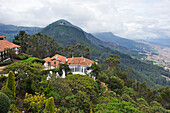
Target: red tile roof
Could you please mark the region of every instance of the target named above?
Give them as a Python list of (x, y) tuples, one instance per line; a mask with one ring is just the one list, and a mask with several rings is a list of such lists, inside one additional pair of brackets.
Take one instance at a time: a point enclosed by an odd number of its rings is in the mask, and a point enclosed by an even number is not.
[[(46, 63), (50, 62), (51, 64), (51, 66), (58, 67), (59, 67), (60, 62), (56, 60), (52, 57), (53, 58), (48, 57), (44, 59)], [(56, 65), (55, 63), (56, 61)]]
[(44, 59), (47, 64), (49, 61), (52, 61), (50, 57), (48, 57)]
[(7, 40), (0, 40), (0, 52), (4, 51), (6, 49), (11, 49), (16, 47), (20, 47), (20, 46), (12, 43)]
[[(83, 57), (75, 57), (73, 58), (68, 58), (68, 60), (67, 64), (72, 65), (89, 65), (95, 62), (93, 61)], [(54, 66), (59, 67), (59, 65), (61, 62), (66, 63), (66, 60), (67, 58), (63, 56), (56, 54), (56, 55), (52, 57), (53, 58), (48, 57), (44, 59), (46, 62), (46, 63), (51, 62), (51, 65)], [(56, 62), (56, 65), (53, 63)], [(56, 59), (57, 56), (57, 61)]]
[(57, 61), (59, 61), (65, 63), (66, 63), (66, 57), (65, 57), (61, 55), (57, 54), (50, 59), (55, 60), (56, 60), (56, 56), (57, 57)]
[(0, 36), (0, 38), (5, 38), (5, 36)]
[[(59, 67), (60, 62), (55, 60), (53, 60), (52, 62), (51, 60), (51, 65), (55, 67)], [(55, 63), (56, 61), (56, 65)]]
[(93, 61), (83, 57), (76, 57), (74, 58), (68, 58), (68, 62), (66, 62), (70, 65), (89, 65), (95, 62)]

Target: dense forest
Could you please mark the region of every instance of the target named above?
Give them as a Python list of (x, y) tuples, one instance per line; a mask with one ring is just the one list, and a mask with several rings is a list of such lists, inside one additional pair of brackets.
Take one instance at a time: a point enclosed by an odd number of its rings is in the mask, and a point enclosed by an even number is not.
[[(152, 76), (156, 76), (151, 70), (147, 70), (152, 68), (162, 72), (161, 68), (155, 67), (131, 58), (130, 56), (119, 53), (108, 48), (104, 48), (105, 53), (99, 55), (98, 53), (94, 53), (93, 49), (88, 48), (86, 45), (80, 45), (80, 43), (73, 45), (67, 45), (60, 47), (58, 43), (52, 38), (46, 35), (39, 33), (31, 36), (22, 31), (17, 35), (16, 34), (15, 39), (13, 42), (21, 46), (22, 53), (19, 55), (10, 55), (11, 58), (10, 65), (6, 66), (1, 73), (4, 74), (8, 73), (8, 77), (4, 76), (0, 76), (0, 112), (5, 113), (10, 112), (19, 113), (22, 111), (34, 113), (68, 113), (72, 112), (89, 113), (95, 112), (100, 113), (106, 112), (119, 113), (131, 112), (140, 113), (153, 113), (158, 112), (163, 113), (170, 112), (170, 90), (169, 86), (163, 87), (156, 90), (150, 89), (146, 84), (148, 81), (141, 82), (131, 79), (132, 75), (136, 74), (133, 69), (132, 69), (135, 65), (138, 70), (146, 68), (144, 71), (146, 70), (146, 75), (150, 72)], [(69, 72), (68, 66), (61, 66), (53, 70), (44, 70), (44, 60), (41, 60), (48, 56), (52, 56), (57, 53), (70, 57), (73, 55), (76, 56), (85, 56), (94, 60), (98, 60), (99, 64), (94, 63), (87, 69), (91, 69), (93, 71), (88, 75), (74, 75)], [(56, 77), (55, 73), (51, 74), (51, 79), (47, 81), (47, 76), (49, 75), (49, 71), (58, 72), (62, 69), (67, 70), (68, 74), (67, 74), (66, 78)], [(127, 64), (132, 67), (132, 68), (126, 66), (121, 63)], [(96, 79), (95, 80), (91, 78), (93, 75)], [(137, 67), (142, 65), (144, 67)], [(104, 55), (107, 53), (108, 55)]]

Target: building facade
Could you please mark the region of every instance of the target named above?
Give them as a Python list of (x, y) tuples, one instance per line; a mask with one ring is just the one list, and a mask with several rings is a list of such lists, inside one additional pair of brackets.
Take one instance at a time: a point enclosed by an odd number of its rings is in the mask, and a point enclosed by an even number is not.
[(14, 54), (19, 54), (20, 52), (20, 46), (17, 45), (12, 43), (5, 39), (7, 38), (4, 36), (0, 36), (0, 62), (5, 62), (3, 61), (9, 60), (9, 54), (10, 50), (12, 50), (16, 53)]
[(63, 64), (67, 63), (68, 64), (70, 69), (71, 69), (72, 74), (78, 74), (85, 75), (90, 73), (91, 71), (92, 70), (87, 70), (87, 67), (90, 67), (93, 63), (97, 63), (93, 61), (83, 57), (77, 57), (67, 58), (63, 56), (57, 54), (51, 58), (48, 57), (44, 59), (45, 61), (45, 65), (44, 63), (45, 69), (54, 69), (60, 66), (59, 65), (59, 64)]

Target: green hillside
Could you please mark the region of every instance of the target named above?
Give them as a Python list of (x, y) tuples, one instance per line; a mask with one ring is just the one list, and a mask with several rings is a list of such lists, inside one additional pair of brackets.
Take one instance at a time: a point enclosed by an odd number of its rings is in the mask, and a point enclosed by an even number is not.
[(81, 44), (86, 46), (90, 48), (91, 52), (91, 59), (97, 59), (99, 63), (103, 64), (102, 63), (103, 60), (109, 57), (110, 54), (115, 54), (120, 56), (121, 58), (121, 65), (122, 70), (124, 70), (128, 67), (131, 67), (132, 69), (131, 78), (142, 82), (146, 81), (148, 86), (152, 88), (157, 89), (164, 86), (169, 85), (170, 85), (170, 81), (167, 81), (165, 78), (161, 77), (161, 75), (170, 76), (170, 73), (157, 66), (155, 66), (151, 64), (147, 64), (135, 59), (134, 59), (128, 55), (121, 53), (118, 51), (113, 50), (108, 47), (105, 46), (105, 43), (102, 44), (102, 41), (96, 39), (93, 35), (89, 34), (88, 34), (81, 29), (71, 24), (63, 23), (63, 22), (59, 20), (49, 25), (43, 29), (42, 29), (41, 33), (53, 37), (60, 46), (72, 45)]

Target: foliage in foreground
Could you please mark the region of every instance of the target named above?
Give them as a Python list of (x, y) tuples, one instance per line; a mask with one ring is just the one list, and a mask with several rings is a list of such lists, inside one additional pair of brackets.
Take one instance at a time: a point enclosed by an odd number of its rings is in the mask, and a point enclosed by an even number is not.
[[(146, 87), (146, 83), (141, 83), (133, 81), (128, 78), (128, 72), (122, 72), (118, 67), (119, 61), (119, 57), (111, 55), (111, 58), (107, 59), (104, 66), (104, 70), (101, 71), (100, 66), (93, 64), (91, 68), (93, 70), (91, 74), (97, 78), (97, 82), (93, 79), (86, 75), (76, 75), (68, 74), (65, 79), (53, 77), (49, 80), (46, 80), (46, 76), (49, 72), (49, 70), (45, 71), (46, 72), (42, 71), (43, 68), (42, 63), (33, 62), (31, 61), (35, 61), (31, 58), (27, 60), (20, 62), (16, 62), (5, 68), (3, 72), (8, 72), (11, 70), (16, 72), (16, 80), (17, 86), (16, 91), (17, 97), (15, 104), (17, 109), (18, 107), (21, 112), (23, 110), (27, 112), (48, 112), (47, 108), (50, 107), (44, 107), (50, 104), (54, 105), (54, 113), (55, 112), (61, 112), (59, 113), (68, 112), (83, 112), (87, 113), (92, 111), (101, 113), (106, 112), (140, 112), (144, 113), (151, 112), (169, 112), (165, 109), (169, 109), (169, 87), (163, 88), (157, 91), (153, 91), (147, 88)], [(1, 91), (5, 93), (12, 91), (8, 88), (3, 87)], [(105, 85), (100, 85), (100, 81), (105, 82)], [(23, 106), (19, 106), (18, 103), (21, 103), (23, 100)], [(53, 99), (47, 99), (49, 98), (54, 98), (54, 104), (53, 103)], [(52, 102), (48, 102), (47, 100), (52, 100)], [(10, 95), (6, 95), (9, 97), (10, 99)], [(116, 58), (116, 60), (113, 59)], [(52, 109), (53, 112), (53, 106)]]
[(0, 113), (7, 113), (9, 110), (10, 106), (10, 102), (8, 96), (1, 92), (0, 93)]

